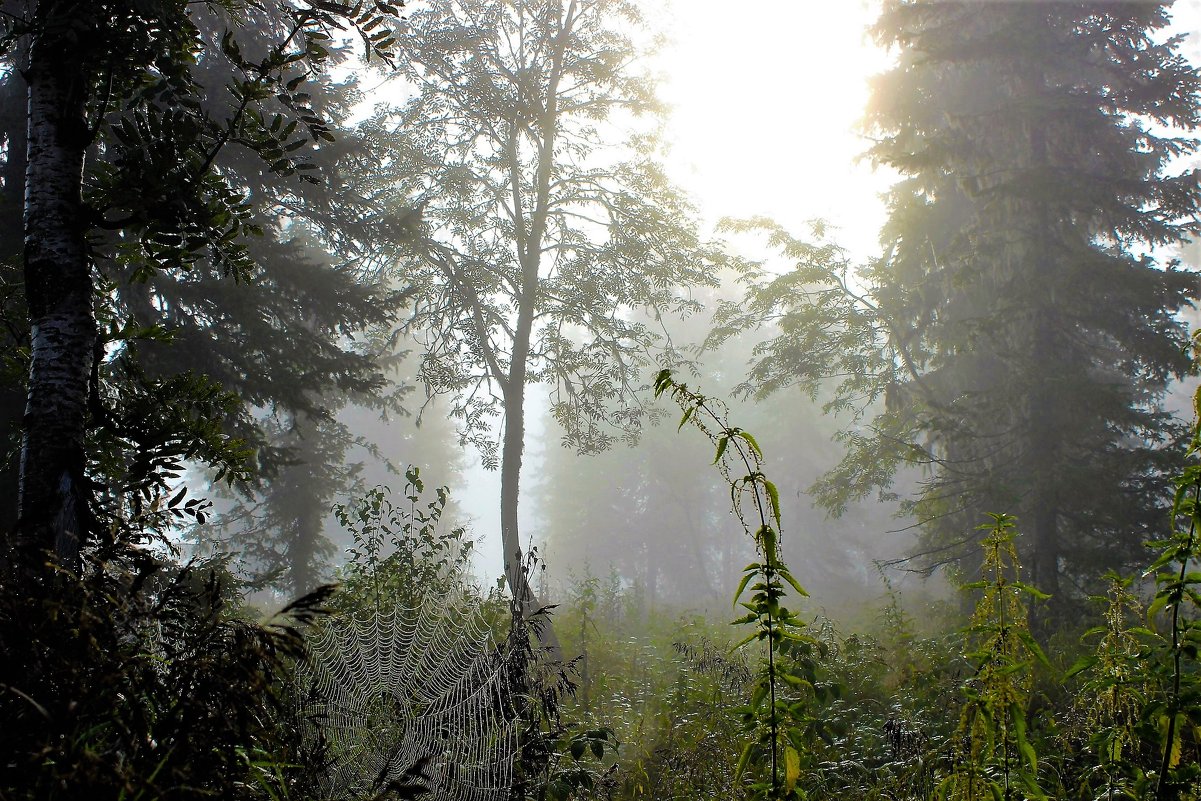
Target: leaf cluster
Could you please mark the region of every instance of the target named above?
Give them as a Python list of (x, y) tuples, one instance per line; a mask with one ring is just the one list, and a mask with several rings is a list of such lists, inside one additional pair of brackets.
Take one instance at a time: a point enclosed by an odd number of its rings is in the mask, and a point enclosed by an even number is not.
[(464, 526), (445, 528), (442, 520), (451, 496), (448, 487), (438, 487), (428, 496), (418, 467), (411, 466), (406, 469), (400, 500), (392, 502), (388, 488), (377, 486), (349, 504), (336, 504), (334, 514), (339, 523), (353, 538), (348, 561), (341, 571), (342, 590), (338, 598), (338, 606), (348, 608), (387, 608), (461, 586), (465, 580), (474, 544)]
[(0, 747), (7, 756), (0, 767), (0, 795), (13, 799), (102, 797), (274, 799), (304, 787), (302, 760), (283, 686), (291, 664), (303, 652), (303, 629), (321, 614), (329, 589), (297, 601), (264, 625), (248, 622), (237, 605), (237, 589), (221, 563), (172, 565), (143, 550), (126, 550), (103, 562), (89, 558), (80, 577), (65, 577), (53, 587), (4, 585), (0, 593), (0, 647), (6, 655), (0, 670), (0, 714), (8, 724), (0, 734)]

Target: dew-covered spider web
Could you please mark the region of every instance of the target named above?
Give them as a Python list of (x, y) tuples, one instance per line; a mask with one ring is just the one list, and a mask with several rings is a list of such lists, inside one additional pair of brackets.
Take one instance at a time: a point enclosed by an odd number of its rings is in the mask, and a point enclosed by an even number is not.
[(326, 621), (311, 638), (309, 659), (301, 673), (302, 696), (305, 700), (306, 739), (325, 742), (328, 761), (321, 789), (326, 797), (339, 799), (372, 798), (396, 783), (407, 783), (415, 765), (421, 765), (428, 794), (421, 797), (443, 801), (504, 801), (513, 782), (513, 762), (518, 750), (518, 727), (506, 698), (505, 662), (481, 616), (478, 602), (466, 597), (426, 597), (419, 605), (336, 617)]

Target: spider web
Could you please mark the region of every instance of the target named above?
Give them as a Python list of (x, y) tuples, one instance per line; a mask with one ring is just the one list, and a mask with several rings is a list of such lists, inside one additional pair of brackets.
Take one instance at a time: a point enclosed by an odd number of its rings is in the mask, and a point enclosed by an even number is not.
[(411, 781), (413, 766), (420, 764), (427, 798), (437, 801), (504, 801), (513, 782), (513, 762), (518, 750), (517, 725), (505, 692), (505, 662), (482, 618), (477, 601), (460, 596), (425, 597), (419, 605), (336, 617), (326, 622), (310, 640), (310, 657), (300, 672), (308, 741), (326, 743), (328, 756), (322, 790), (329, 799), (373, 798), (391, 785)]

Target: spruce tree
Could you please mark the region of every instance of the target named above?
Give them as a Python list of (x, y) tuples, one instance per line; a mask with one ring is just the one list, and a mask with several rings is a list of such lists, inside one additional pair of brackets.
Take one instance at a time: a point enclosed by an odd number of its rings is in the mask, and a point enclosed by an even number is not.
[(1068, 583), (1098, 577), (1106, 567), (1133, 563), (1162, 518), (1168, 446), (1182, 430), (1160, 407), (1168, 380), (1186, 371), (1185, 331), (1175, 314), (1201, 296), (1195, 276), (1156, 260), (1155, 247), (1175, 243), (1198, 230), (1199, 172), (1172, 173), (1174, 158), (1196, 151), (1196, 141), (1181, 135), (1201, 126), (1201, 84), (1196, 70), (1177, 54), (1179, 41), (1165, 35), (1171, 3), (1072, 3), (890, 2), (875, 28), (880, 42), (900, 48), (900, 62), (875, 85), (868, 121), (881, 136), (870, 155), (904, 176), (890, 195), (890, 219), (883, 235), (890, 254), (878, 274), (877, 298), (912, 369), (893, 386), (886, 427), (921, 447), (931, 471), (916, 510), (927, 523), (924, 550), (945, 560), (966, 553), (958, 546), (984, 511), (1013, 511), (1023, 522), (1032, 583), (1055, 595), (1070, 591)]
[(1169, 382), (1189, 370), (1180, 313), (1201, 296), (1197, 277), (1158, 255), (1198, 231), (1201, 173), (1177, 166), (1199, 146), (1189, 135), (1201, 125), (1201, 82), (1167, 31), (1171, 3), (1014, 3), (889, 0), (874, 30), (879, 41), (900, 51), (896, 66), (877, 79), (865, 121), (876, 138), (869, 157), (902, 175), (890, 193), (884, 257), (857, 274), (843, 253), (827, 242), (800, 242), (769, 222), (753, 221), (744, 227), (764, 229), (798, 267), (783, 277), (766, 276), (742, 306), (723, 309), (716, 339), (766, 320), (779, 320), (779, 335), (762, 347), (751, 381), (763, 393), (797, 382), (817, 396), (838, 380), (828, 406), (866, 414), (842, 435), (848, 456), (815, 486), (821, 500), (835, 512), (875, 489), (887, 493), (900, 465), (921, 466), (924, 480), (908, 504), (924, 531), (916, 551), (927, 568), (950, 563), (972, 574), (977, 526), (988, 512), (1015, 514), (1025, 535), (1019, 544), (1032, 583), (1063, 602), (1090, 590), (1107, 567), (1133, 566), (1161, 521), (1181, 427), (1161, 406)]

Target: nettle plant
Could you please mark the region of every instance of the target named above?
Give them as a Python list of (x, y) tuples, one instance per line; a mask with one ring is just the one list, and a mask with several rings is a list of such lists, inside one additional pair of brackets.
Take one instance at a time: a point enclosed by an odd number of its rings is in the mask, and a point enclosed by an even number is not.
[(1142, 712), (1153, 693), (1152, 676), (1146, 665), (1154, 635), (1149, 629), (1130, 624), (1141, 616), (1141, 604), (1130, 588), (1133, 580), (1111, 572), (1107, 576), (1109, 588), (1106, 596), (1093, 599), (1106, 604), (1102, 624), (1089, 629), (1082, 637), (1085, 642), (1096, 639), (1092, 652), (1080, 658), (1065, 675), (1065, 679), (1080, 675), (1081, 679), (1074, 691), (1070, 734), (1082, 744), (1084, 752), (1092, 756), (1092, 764), (1080, 780), (1081, 785), (1093, 788), (1094, 797), (1110, 799), (1138, 797), (1138, 785), (1146, 785), (1146, 772), (1142, 764), (1150, 741), (1141, 730)]
[(759, 560), (746, 566), (733, 603), (747, 613), (733, 622), (752, 629), (735, 648), (759, 642), (767, 648), (763, 665), (750, 684), (750, 703), (738, 710), (748, 739), (737, 764), (736, 778), (746, 782), (751, 799), (770, 801), (805, 798), (798, 781), (814, 760), (810, 742), (824, 734), (822, 720), (813, 713), (816, 705), (838, 691), (836, 684), (821, 680), (818, 640), (808, 635), (796, 612), (784, 605), (789, 588), (803, 598), (807, 593), (791, 573), (780, 552), (781, 515), (778, 490), (763, 471), (763, 452), (751, 433), (729, 424), (726, 404), (696, 392), (674, 379), (670, 370), (663, 369), (655, 380), (655, 397), (668, 395), (683, 411), (678, 430), (690, 423), (713, 442), (716, 452), (714, 463), (730, 488), (732, 510), (745, 531), (755, 542)]
[(994, 799), (1047, 798), (1038, 781), (1038, 758), (1027, 734), (1027, 708), (1033, 681), (1032, 671), (1036, 661), (1047, 665), (1046, 658), (1030, 632), (1026, 599), (1042, 600), (1050, 597), (1019, 580), (1020, 567), (1013, 541), (1015, 534), (1014, 517), (993, 512), (991, 523), (979, 527), (987, 533), (981, 544), (984, 558), (980, 580), (964, 585), (964, 590), (979, 590), (981, 594), (966, 632), (966, 658), (974, 668), (973, 676), (961, 687), (964, 697), (952, 771), (941, 784), (940, 795), (953, 801), (990, 801)]
[[(1149, 621), (1162, 615), (1166, 620), (1165, 641), (1157, 667), (1164, 690), (1143, 710), (1144, 727), (1161, 735), (1158, 770), (1154, 774), (1156, 801), (1183, 798), (1196, 798), (1201, 779), (1201, 670), (1197, 657), (1201, 647), (1201, 570), (1196, 569), (1201, 556), (1198, 538), (1201, 508), (1201, 389), (1194, 398), (1196, 419), (1185, 468), (1177, 480), (1172, 511), (1172, 537), (1152, 544), (1161, 554), (1145, 574), (1154, 576), (1157, 590), (1148, 611)], [(1201, 336), (1201, 332), (1193, 336), (1194, 359), (1201, 355)]]

